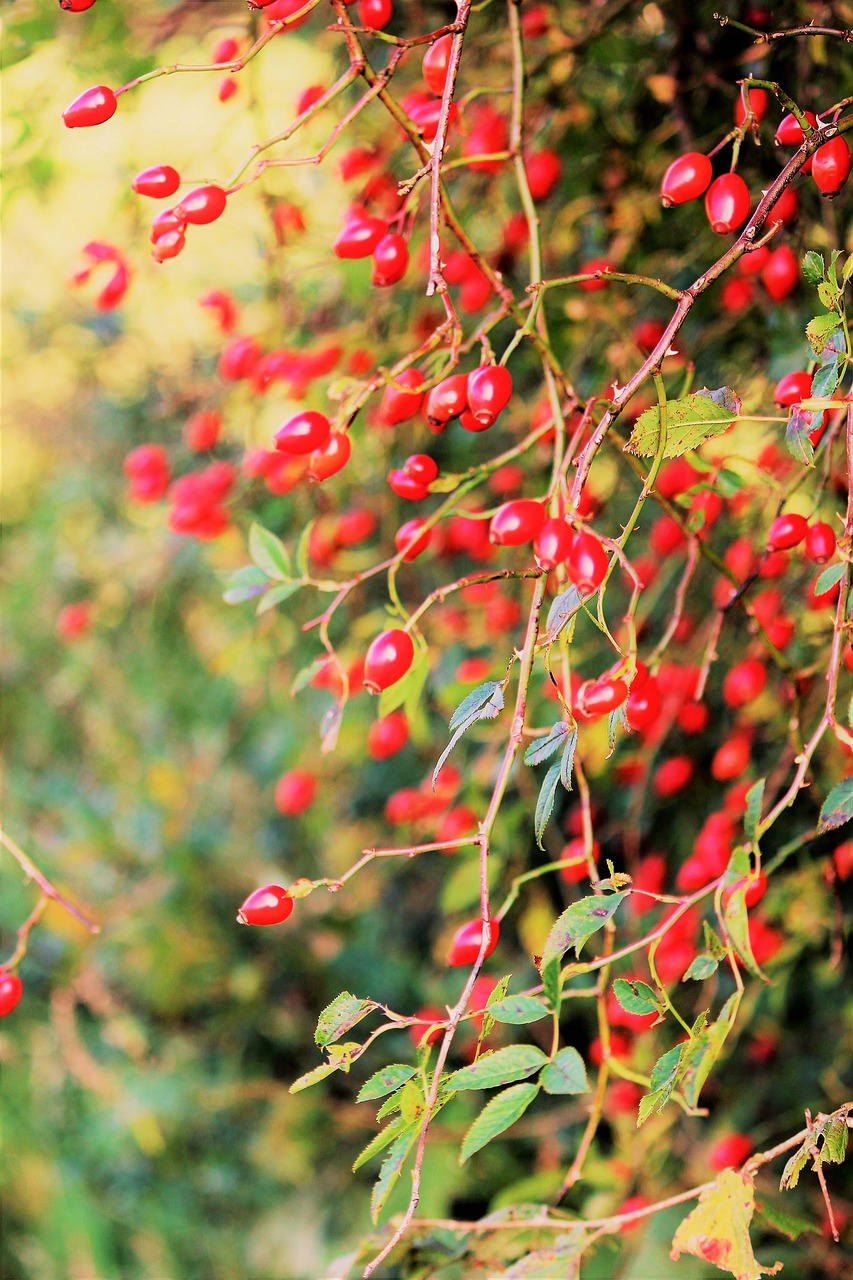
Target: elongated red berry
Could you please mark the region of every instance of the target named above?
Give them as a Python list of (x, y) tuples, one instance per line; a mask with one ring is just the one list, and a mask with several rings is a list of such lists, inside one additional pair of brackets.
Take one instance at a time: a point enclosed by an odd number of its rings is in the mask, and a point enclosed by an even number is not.
[(294, 454), (309, 454), (326, 446), (331, 432), (331, 425), (328, 418), (323, 414), (313, 410), (305, 410), (291, 418), (275, 433), (275, 449)]
[[(800, 146), (804, 140), (804, 135), (802, 127), (793, 113), (787, 113), (783, 118), (776, 131), (775, 139), (778, 144), (786, 146)], [(815, 114), (809, 111), (804, 111), (803, 114), (810, 125), (814, 128), (817, 122)]]
[(223, 188), (214, 184), (208, 184), (195, 189), (184, 196), (175, 210), (189, 223), (199, 225), (211, 223), (220, 217), (226, 208), (227, 196)]
[(532, 541), (547, 520), (547, 510), (541, 502), (530, 499), (516, 499), (503, 504), (495, 513), (490, 522), (489, 537), (493, 545), (518, 546)]
[[(447, 960), (448, 967), (459, 967), (473, 964), (477, 959), (482, 945), (484, 921), (478, 919), (465, 924), (458, 929), (452, 940)], [(498, 945), (500, 934), (500, 923), (495, 919), (489, 919), (489, 936), (485, 956), (490, 955)]]
[(382, 632), (371, 644), (365, 657), (364, 683), (369, 692), (378, 693), (394, 684), (408, 672), (414, 659), (414, 645), (411, 635), (401, 629), (392, 629)]
[(628, 687), (624, 680), (610, 677), (601, 677), (596, 680), (585, 681), (577, 689), (574, 701), (576, 713), (583, 719), (595, 719), (611, 712), (627, 701), (629, 694)]
[(408, 268), (409, 260), (408, 246), (404, 238), (395, 232), (384, 236), (374, 248), (373, 257), (372, 283), (378, 287), (387, 287), (399, 282), (404, 276)]
[(392, 0), (360, 0), (359, 7), (359, 17), (361, 25), (376, 30), (382, 30), (388, 24), (393, 14)]
[(747, 658), (733, 665), (727, 672), (723, 682), (722, 692), (723, 700), (728, 707), (735, 708), (744, 706), (753, 701), (764, 691), (767, 679), (767, 671), (762, 661), (757, 658)]
[(812, 375), (804, 371), (797, 371), (786, 375), (778, 382), (774, 391), (774, 402), (781, 407), (788, 407), (810, 397), (812, 386)]
[(562, 163), (558, 155), (550, 149), (544, 149), (525, 156), (525, 169), (531, 197), (537, 201), (547, 199), (553, 191), (562, 176)]
[(114, 116), (117, 106), (115, 93), (107, 86), (99, 85), (82, 92), (61, 114), (66, 127), (73, 128), (94, 126), (102, 123)]
[(574, 539), (574, 531), (563, 517), (553, 517), (546, 520), (534, 538), (534, 556), (539, 567), (549, 571), (565, 561)]
[(95, 4), (96, 0), (59, 0), (60, 6), (63, 10), (70, 12), (82, 12), (87, 10)]
[(343, 469), (350, 459), (352, 446), (349, 435), (344, 432), (332, 431), (323, 447), (315, 450), (310, 455), (306, 474), (309, 481), (317, 483), (329, 478)]
[(772, 251), (760, 274), (761, 281), (773, 301), (778, 302), (783, 300), (792, 293), (800, 279), (800, 271), (797, 256), (788, 244), (782, 244)]
[(429, 455), (421, 454), (415, 454), (408, 457), (404, 464), (403, 469), (407, 475), (420, 484), (428, 486), (438, 477), (439, 471), (438, 464)]
[(832, 558), (836, 549), (836, 537), (832, 526), (825, 522), (816, 522), (808, 527), (805, 540), (805, 550), (808, 557), (817, 564), (822, 564)]
[(277, 810), (285, 816), (298, 816), (305, 812), (314, 802), (317, 792), (317, 776), (305, 768), (294, 768), (281, 775), (276, 785), (274, 800)]
[(669, 207), (690, 201), (699, 197), (707, 190), (712, 178), (712, 163), (706, 155), (696, 152), (688, 152), (674, 160), (667, 169), (662, 179), (660, 193), (664, 207)]
[[(755, 120), (760, 122), (764, 117), (768, 103), (768, 95), (765, 90), (758, 88), (747, 89), (749, 109)], [(743, 94), (739, 92), (735, 107), (735, 122), (738, 126), (742, 124), (746, 118), (746, 113), (743, 101)]]
[(180, 175), (176, 169), (168, 165), (156, 165), (143, 170), (134, 177), (131, 184), (133, 190), (138, 194), (158, 199), (167, 198), (175, 193), (180, 185)]
[(429, 48), (423, 58), (422, 71), (423, 77), (430, 92), (437, 97), (442, 96), (448, 71), (452, 40), (452, 36), (448, 34), (439, 38)]
[(409, 420), (416, 415), (422, 404), (425, 394), (422, 389), (424, 381), (423, 375), (418, 369), (408, 368), (395, 377), (395, 381), (399, 386), (389, 385), (384, 392), (379, 411), (379, 419), (388, 426), (397, 425)]
[(796, 513), (782, 513), (773, 520), (768, 537), (768, 547), (777, 550), (784, 550), (792, 548), (804, 540), (808, 531), (808, 523), (805, 517)]
[(505, 367), (500, 365), (487, 365), (474, 370), (467, 377), (467, 400), (469, 409), (478, 423), (483, 427), (491, 426), (508, 403), (511, 397), (513, 387), (511, 375)]
[(0, 975), (0, 1017), (6, 1016), (14, 1010), (22, 998), (23, 992), (23, 985), (19, 976), (15, 973), (4, 971)]
[(813, 157), (812, 178), (823, 196), (833, 198), (847, 182), (851, 169), (851, 155), (847, 140), (842, 136), (836, 136), (818, 148)]
[(706, 193), (705, 206), (708, 219), (713, 231), (718, 234), (727, 234), (738, 228), (748, 217), (750, 206), (749, 188), (739, 174), (729, 173), (716, 178)]
[(442, 426), (463, 412), (467, 407), (467, 374), (453, 374), (444, 379), (433, 388), (427, 395), (423, 408), (428, 421), (432, 426)]
[(352, 260), (369, 257), (387, 232), (387, 225), (384, 220), (363, 213), (349, 217), (333, 245), (333, 252), (339, 259)]
[(403, 552), (403, 561), (411, 562), (420, 556), (428, 547), (432, 537), (432, 526), (425, 527), (426, 523), (423, 519), (416, 518), (406, 522), (397, 532), (395, 536), (395, 544), (398, 552)]
[(606, 551), (600, 541), (589, 533), (581, 530), (575, 537), (566, 559), (567, 572), (571, 580), (583, 595), (592, 593), (601, 585), (607, 572), (609, 562)]
[(237, 921), (242, 924), (267, 926), (281, 923), (289, 917), (293, 909), (293, 900), (286, 889), (276, 885), (267, 885), (252, 892), (242, 905), (237, 914)]

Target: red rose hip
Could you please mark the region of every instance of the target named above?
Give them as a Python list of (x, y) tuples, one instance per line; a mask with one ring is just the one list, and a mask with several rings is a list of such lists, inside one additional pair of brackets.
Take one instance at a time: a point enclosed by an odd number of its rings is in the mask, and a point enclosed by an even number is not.
[(309, 454), (324, 447), (328, 443), (331, 432), (331, 424), (326, 416), (314, 410), (306, 410), (289, 419), (276, 433), (275, 438), (276, 449), (293, 454)]
[(18, 974), (4, 971), (0, 975), (0, 1017), (6, 1016), (16, 1008), (23, 995), (23, 985)]
[(667, 169), (662, 180), (660, 193), (663, 206), (669, 207), (696, 199), (706, 191), (712, 179), (712, 163), (706, 155), (696, 152), (689, 152), (675, 159)]
[(116, 95), (108, 86), (99, 85), (82, 92), (61, 114), (67, 128), (88, 127), (103, 123), (114, 115), (117, 107)]
[[(447, 963), (449, 967), (460, 967), (475, 963), (480, 952), (483, 936), (483, 920), (476, 920), (464, 924), (455, 934), (448, 954)], [(501, 927), (496, 919), (489, 919), (489, 939), (484, 956), (490, 955), (498, 945)]]
[(375, 638), (368, 649), (365, 661), (364, 683), (369, 692), (378, 693), (394, 684), (408, 672), (414, 659), (414, 643), (410, 634), (402, 629), (391, 629), (383, 632)]
[(267, 885), (252, 892), (242, 905), (237, 914), (237, 921), (242, 924), (267, 926), (281, 923), (289, 917), (293, 909), (293, 900), (285, 889), (276, 885)]

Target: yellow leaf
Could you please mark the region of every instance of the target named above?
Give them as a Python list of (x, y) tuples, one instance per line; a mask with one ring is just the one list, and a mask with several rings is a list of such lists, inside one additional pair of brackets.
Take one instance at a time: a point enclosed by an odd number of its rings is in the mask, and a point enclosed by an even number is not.
[(671, 1258), (676, 1261), (682, 1253), (688, 1253), (731, 1273), (738, 1280), (759, 1280), (762, 1275), (775, 1275), (782, 1267), (781, 1261), (767, 1268), (755, 1259), (749, 1234), (749, 1227), (754, 1211), (754, 1189), (752, 1177), (742, 1175), (734, 1170), (724, 1170), (715, 1183), (700, 1195), (698, 1206), (680, 1223), (673, 1240)]

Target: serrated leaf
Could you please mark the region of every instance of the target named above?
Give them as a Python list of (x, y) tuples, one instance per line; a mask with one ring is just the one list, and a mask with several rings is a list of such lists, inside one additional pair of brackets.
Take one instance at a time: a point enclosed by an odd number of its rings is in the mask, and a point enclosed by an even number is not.
[(388, 1146), (398, 1137), (410, 1127), (409, 1123), (402, 1116), (398, 1116), (372, 1138), (356, 1158), (352, 1168), (353, 1172), (360, 1168), (370, 1159)]
[(744, 819), (744, 830), (747, 838), (751, 843), (755, 840), (757, 828), (760, 821), (766, 779), (763, 778), (754, 783), (745, 796), (746, 804)]
[[(730, 388), (722, 388), (715, 392), (700, 391), (678, 399), (668, 401), (666, 407), (666, 441), (663, 458), (674, 458), (699, 447), (706, 441), (724, 432), (740, 412), (740, 400)], [(660, 407), (653, 406), (642, 413), (637, 420), (624, 450), (640, 457), (654, 456), (657, 452), (660, 440)]]
[(495, 1019), (492, 1013), (493, 1006), (499, 1003), (506, 995), (511, 975), (506, 975), (499, 979), (488, 998), (485, 1010), (483, 1011), (479, 1034), (480, 1043), (486, 1040), (495, 1025)]
[[(480, 720), (496, 718), (504, 706), (503, 687), (500, 682), (493, 681), (481, 686), (470, 694), (456, 710), (451, 718), (450, 729), (455, 729), (447, 746), (439, 758), (432, 775), (432, 786), (434, 790), (438, 775), (454, 747), (467, 730)], [(468, 703), (468, 709), (462, 713)]]
[(489, 1101), (473, 1122), (464, 1137), (459, 1156), (459, 1163), (463, 1164), (474, 1154), (507, 1129), (518, 1120), (539, 1092), (538, 1085), (521, 1083), (504, 1090)]
[(817, 291), (819, 300), (828, 308), (833, 308), (837, 306), (838, 300), (838, 282), (827, 281), (818, 285)]
[(377, 1110), (376, 1117), (377, 1122), (380, 1122), (388, 1116), (400, 1110), (403, 1094), (405, 1086), (402, 1087), (387, 1097), (385, 1099)]
[(508, 1268), (498, 1273), (490, 1272), (490, 1280), (556, 1280), (580, 1280), (580, 1265), (583, 1253), (588, 1241), (588, 1234), (581, 1228), (575, 1228), (557, 1236), (548, 1245), (528, 1251)]
[(342, 992), (322, 1011), (319, 1017), (314, 1038), (317, 1045), (321, 1048), (333, 1043), (370, 1013), (376, 1006), (373, 1001), (360, 999), (347, 992)]
[(294, 1094), (302, 1091), (312, 1086), (341, 1068), (341, 1062), (336, 1061), (321, 1064), (304, 1074), (291, 1084), (289, 1088), (289, 1093)]
[(507, 996), (487, 1006), (489, 1012), (495, 1021), (513, 1025), (521, 1025), (535, 1022), (549, 1015), (549, 1009), (543, 1001), (533, 996), (521, 995)]
[(227, 586), (223, 594), (224, 601), (229, 604), (237, 604), (256, 597), (262, 593), (268, 586), (269, 580), (266, 574), (255, 565), (247, 565), (231, 573), (227, 580)]
[(565, 789), (571, 791), (572, 787), (573, 763), (578, 740), (578, 731), (576, 727), (567, 737), (560, 760), (560, 781)]
[(824, 280), (826, 268), (823, 257), (815, 251), (811, 250), (804, 254), (802, 261), (802, 270), (803, 276), (807, 283), (816, 286)]
[(730, 1273), (738, 1280), (760, 1280), (761, 1275), (774, 1275), (782, 1268), (781, 1262), (765, 1268), (755, 1257), (748, 1232), (754, 1210), (753, 1176), (743, 1176), (731, 1168), (720, 1173), (713, 1185), (700, 1193), (698, 1204), (679, 1225), (672, 1242), (671, 1258), (675, 1261), (685, 1252)]
[(400, 1091), (399, 1107), (401, 1115), (410, 1123), (418, 1121), (423, 1114), (425, 1102), (422, 1084), (418, 1079), (413, 1078), (404, 1085)]
[(469, 1089), (488, 1089), (526, 1078), (548, 1061), (546, 1055), (536, 1046), (514, 1045), (482, 1055), (475, 1063), (455, 1071), (447, 1078), (446, 1085), (448, 1092), (456, 1092)]
[(371, 1218), (375, 1224), (392, 1190), (401, 1173), (403, 1166), (415, 1143), (418, 1135), (418, 1130), (416, 1126), (410, 1130), (404, 1131), (391, 1145), (380, 1169), (380, 1173), (371, 1196)]
[(816, 581), (813, 589), (816, 596), (823, 594), (829, 590), (844, 577), (846, 570), (846, 565), (843, 561), (829, 566), (823, 570)]
[(683, 976), (682, 981), (694, 980), (702, 981), (714, 974), (719, 966), (720, 960), (709, 953), (703, 953), (696, 956), (691, 962)]
[(294, 560), (298, 576), (303, 577), (308, 576), (308, 556), (311, 536), (316, 520), (312, 519), (306, 524), (298, 538), (294, 552)]
[(264, 593), (258, 603), (256, 612), (259, 616), (286, 600), (300, 589), (303, 584), (294, 580), (268, 589)]
[(283, 582), (290, 578), (291, 570), (289, 553), (279, 538), (270, 531), (253, 521), (249, 533), (249, 551), (252, 561), (270, 578)]
[(561, 768), (560, 763), (556, 763), (549, 768), (541, 785), (535, 808), (534, 823), (534, 831), (537, 844), (540, 849), (545, 849), (542, 840), (545, 828), (553, 810), (558, 786), (560, 781)]
[(646, 1094), (641, 1098), (638, 1106), (637, 1127), (641, 1126), (651, 1115), (661, 1111), (671, 1093), (663, 1089), (659, 1089)]
[(845, 261), (841, 276), (841, 280), (843, 284), (848, 283), (853, 273), (853, 253), (850, 253)]
[(789, 454), (797, 461), (810, 467), (814, 464), (815, 449), (809, 437), (813, 429), (813, 420), (812, 415), (808, 415), (796, 408), (791, 412), (786, 428), (786, 444)]
[(811, 389), (810, 398), (818, 398), (831, 397), (835, 391), (841, 379), (841, 373), (837, 354), (833, 353), (831, 358), (825, 359), (814, 375)]
[(839, 325), (839, 316), (834, 311), (816, 316), (810, 320), (805, 331), (805, 336), (816, 357), (821, 355), (829, 336)]
[(650, 1092), (640, 1100), (637, 1123), (638, 1127), (653, 1114), (661, 1111), (668, 1101), (675, 1087), (683, 1045), (677, 1045), (662, 1055), (655, 1064), (652, 1070), (650, 1080)]
[(540, 969), (543, 982), (543, 992), (553, 1013), (559, 1014), (562, 995), (560, 965), (560, 957), (556, 957), (547, 964), (540, 963)]
[(584, 1061), (577, 1049), (570, 1046), (559, 1051), (541, 1072), (539, 1082), (544, 1091), (553, 1095), (572, 1095), (586, 1092), (589, 1087)]
[(765, 1201), (756, 1207), (758, 1217), (770, 1226), (785, 1235), (791, 1240), (795, 1240), (806, 1232), (817, 1232), (818, 1230), (814, 1223), (796, 1215), (785, 1212), (775, 1204), (770, 1204)]
[(766, 983), (768, 980), (758, 965), (753, 954), (749, 931), (748, 913), (745, 903), (745, 894), (748, 886), (741, 881), (735, 887), (728, 890), (723, 913), (726, 929), (736, 952), (751, 973)]
[(376, 1072), (365, 1081), (358, 1093), (356, 1100), (358, 1102), (382, 1098), (394, 1092), (404, 1084), (416, 1074), (416, 1068), (405, 1064), (390, 1064)]
[(380, 693), (377, 713), (380, 719), (404, 705), (409, 719), (413, 721), (416, 716), (416, 710), (425, 686), (429, 672), (429, 662), (427, 652), (417, 647), (412, 665), (404, 676)]
[(721, 1018), (705, 1028), (682, 1046), (679, 1062), (677, 1078), (686, 1100), (691, 1107), (697, 1106), (700, 1093), (718, 1057), (730, 1029), (730, 1024)]
[(618, 978), (613, 982), (613, 989), (617, 1000), (621, 1007), (630, 1013), (641, 1015), (660, 1012), (660, 1002), (653, 988), (643, 981)]
[(559, 721), (552, 728), (545, 737), (537, 738), (527, 749), (523, 758), (524, 763), (529, 766), (534, 766), (544, 761), (561, 749), (570, 730), (569, 722)]
[(780, 1183), (780, 1190), (793, 1189), (797, 1184), (801, 1172), (809, 1158), (813, 1158), (812, 1170), (824, 1163), (842, 1163), (845, 1157), (849, 1134), (847, 1119), (850, 1108), (846, 1103), (838, 1111), (818, 1117), (813, 1124), (810, 1132), (796, 1152), (790, 1157), (783, 1171)]
[(581, 606), (581, 598), (576, 586), (572, 585), (560, 593), (553, 600), (548, 613), (546, 624), (546, 638), (549, 643), (553, 642), (558, 637)]
[(831, 790), (821, 808), (817, 831), (821, 834), (827, 831), (834, 830), (842, 826), (853, 818), (853, 776), (844, 779)]
[(552, 927), (545, 944), (541, 965), (542, 969), (554, 959), (560, 959), (570, 947), (574, 947), (577, 957), (586, 940), (605, 925), (613, 916), (630, 891), (625, 890), (605, 896), (590, 896), (570, 905), (561, 915)]
[(720, 960), (726, 956), (727, 949), (713, 927), (709, 923), (706, 919), (702, 923), (704, 940), (706, 949), (713, 958)]

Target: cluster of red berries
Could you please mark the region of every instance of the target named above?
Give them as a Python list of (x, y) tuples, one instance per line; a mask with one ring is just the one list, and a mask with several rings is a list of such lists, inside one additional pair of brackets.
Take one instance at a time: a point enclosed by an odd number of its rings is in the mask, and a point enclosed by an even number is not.
[(355, 260), (373, 256), (372, 283), (377, 286), (384, 287), (400, 282), (408, 269), (409, 259), (408, 247), (404, 238), (397, 232), (389, 232), (387, 220), (370, 214), (361, 204), (355, 204), (348, 210), (343, 227), (333, 245), (333, 251), (338, 258), (345, 260)]

